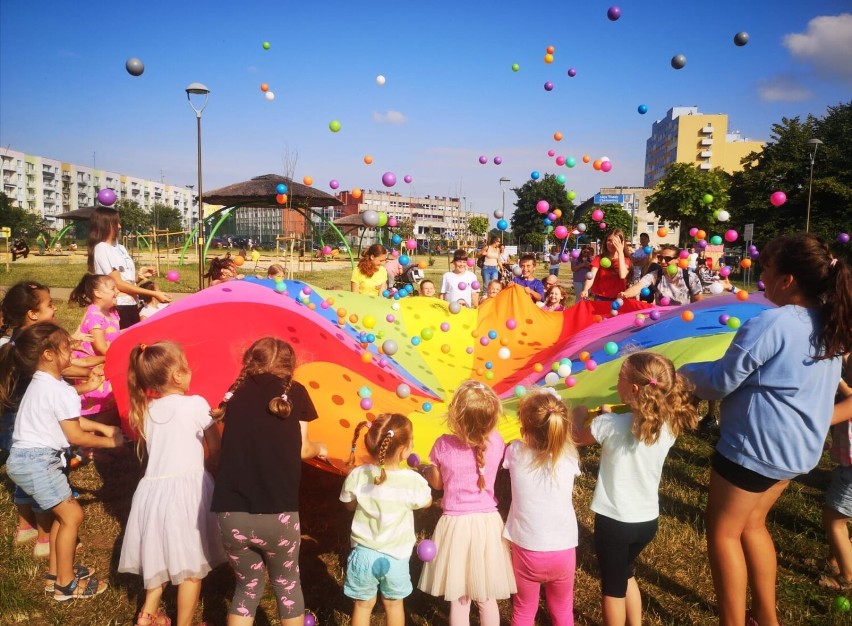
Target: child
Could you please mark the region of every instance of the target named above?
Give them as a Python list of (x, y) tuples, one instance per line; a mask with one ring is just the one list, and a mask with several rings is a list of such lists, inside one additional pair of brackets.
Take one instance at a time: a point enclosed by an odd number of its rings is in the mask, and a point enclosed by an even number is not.
[(558, 277), (560, 268), (561, 258), (558, 247), (554, 245), (550, 247), (549, 254), (547, 255), (549, 274)]
[(379, 295), (385, 288), (388, 282), (388, 274), (384, 267), (388, 255), (387, 250), (383, 245), (377, 243), (370, 246), (363, 254), (358, 264), (352, 272), (350, 282), (350, 290), (354, 293), (370, 295)]
[(606, 253), (594, 257), (590, 264), (591, 269), (587, 275), (581, 292), (577, 298), (588, 299), (590, 294), (594, 296), (596, 300), (613, 301), (627, 288), (627, 278), (632, 272), (631, 259), (624, 254), (625, 245), (624, 232), (615, 227), (606, 237)]
[(778, 237), (765, 245), (759, 257), (766, 298), (777, 305), (746, 322), (737, 332), (726, 353), (717, 361), (684, 365), (680, 371), (695, 384), (699, 398), (721, 400), (720, 436), (713, 459), (706, 513), (708, 552), (722, 624), (742, 623), (746, 609), (747, 587), (751, 586), (752, 606), (749, 619), (758, 624), (775, 624), (777, 620), (775, 591), (777, 564), (773, 541), (766, 525), (766, 516), (793, 477), (809, 472), (819, 461), (833, 412), (834, 395), (841, 376), (841, 357), (852, 349), (852, 270), (844, 260), (833, 258), (827, 243), (814, 234), (802, 233)]
[(210, 267), (207, 273), (203, 276), (208, 279), (208, 286), (212, 286), (242, 277), (238, 273), (237, 266), (233, 258), (228, 253), (225, 257), (214, 257), (210, 262)]
[(564, 304), (565, 296), (560, 285), (552, 285), (546, 292), (544, 302), (540, 309), (547, 311), (564, 311)]
[(494, 491), (494, 483), (506, 445), (495, 427), (501, 412), (500, 401), (492, 390), (481, 382), (468, 380), (461, 384), (450, 403), (448, 411), (448, 426), (452, 434), (440, 436), (429, 453), (433, 465), (423, 466), (424, 475), (432, 488), (444, 490), (443, 513), (436, 526), (433, 539), (437, 547), (436, 559), (424, 564), (418, 586), (424, 592), (450, 600), (450, 622), (453, 626), (468, 624), (471, 601), (477, 604), (482, 626), (495, 626), (501, 623), (496, 599), (508, 598), (516, 589), (508, 546), (502, 539), (503, 525)]
[(520, 260), (520, 265), (521, 275), (513, 277), (513, 282), (523, 287), (525, 292), (532, 300), (536, 304), (542, 301), (544, 297), (544, 286), (541, 280), (535, 278), (536, 264), (536, 258), (534, 254), (524, 254)]
[(503, 536), (512, 543), (512, 563), (518, 591), (513, 600), (512, 626), (533, 626), (538, 608), (540, 585), (544, 582), (549, 615), (554, 626), (573, 626), (573, 590), (578, 540), (578, 525), (572, 501), (574, 478), (580, 474), (578, 453), (572, 438), (572, 426), (566, 406), (553, 388), (544, 388), (536, 393), (529, 393), (521, 399), (518, 409), (522, 440), (509, 443), (502, 466), (511, 472), (512, 502)]
[(471, 286), (476, 280), (475, 274), (468, 269), (468, 255), (464, 250), (459, 249), (454, 252), (452, 263), (453, 269), (443, 274), (442, 283), (440, 292), (441, 298), (450, 303), (456, 302), (470, 308), (477, 308), (479, 300), (479, 292)]
[[(0, 346), (12, 342), (21, 330), (41, 321), (54, 321), (56, 309), (47, 286), (31, 281), (24, 281), (13, 285), (6, 294), (0, 306), (3, 322), (0, 332)], [(13, 543), (20, 545), (36, 539), (32, 554), (37, 558), (48, 558), (50, 553), (49, 544), (49, 530), (54, 518), (49, 511), (36, 514), (33, 509), (34, 500), (17, 485), (14, 492), (14, 499), (18, 512), (18, 523)], [(30, 381), (29, 376), (21, 377), (0, 417), (0, 450), (4, 462), (11, 448), (13, 431), (19, 403)], [(104, 357), (72, 360), (73, 365), (62, 372), (64, 376), (88, 378), (91, 372), (90, 367), (103, 364)], [(96, 385), (90, 381), (77, 386), (78, 393), (83, 393), (100, 384), (102, 368), (98, 368)], [(11, 335), (7, 334), (11, 328)]]
[[(37, 512), (51, 511), (55, 517), (50, 531), (50, 551), (47, 584), (53, 582), (53, 597), (58, 601), (92, 597), (104, 591), (108, 585), (91, 577), (93, 570), (82, 566), (74, 568), (73, 561), (79, 527), (83, 519), (83, 510), (73, 497), (66, 475), (62, 470), (64, 463), (64, 452), (70, 444), (93, 447), (116, 447), (124, 442), (119, 428), (99, 424), (80, 416), (81, 403), (77, 392), (62, 379), (62, 372), (71, 362), (71, 338), (65, 330), (50, 322), (39, 322), (20, 332), (16, 338), (14, 346), (8, 344), (0, 349), (0, 404), (6, 406), (20, 377), (32, 378), (21, 400), (14, 429), (12, 447), (7, 463), (7, 473), (12, 480), (34, 499)], [(85, 585), (78, 584), (87, 578)]]
[(139, 483), (134, 494), (121, 550), (118, 572), (142, 575), (146, 596), (136, 620), (136, 626), (154, 626), (168, 621), (159, 604), (167, 582), (178, 585), (178, 626), (187, 626), (192, 623), (203, 579), (213, 568), (226, 561), (214, 515), (209, 510), (214, 481), (204, 468), (204, 442), (214, 459), (219, 449), (219, 433), (209, 414), (210, 407), (201, 396), (187, 396), (191, 379), (191, 371), (181, 347), (175, 343), (164, 341), (147, 346), (142, 343), (132, 349), (128, 371), (128, 387), (130, 399), (129, 421), (139, 435), (137, 447), (141, 460), (143, 444), (148, 457), (145, 475)]
[(276, 280), (276, 281), (285, 279), (285, 270), (283, 266), (279, 264), (273, 264), (268, 267), (267, 273), (267, 278), (270, 279)]
[(502, 283), (498, 280), (492, 280), (487, 284), (486, 288), (486, 292), (482, 299), (483, 300), (489, 299), (494, 297), (502, 291), (503, 287)]
[[(139, 311), (140, 321), (147, 319), (156, 313), (166, 308), (170, 303), (160, 303), (155, 297), (144, 295), (140, 295), (140, 299), (144, 305)], [(153, 291), (159, 291), (158, 287), (154, 281), (147, 281), (139, 285), (140, 288)]]
[[(74, 353), (74, 358), (82, 358), (90, 356), (105, 356), (110, 344), (121, 334), (119, 313), (115, 307), (116, 298), (119, 292), (112, 276), (86, 274), (70, 294), (69, 301), (80, 306), (88, 306), (80, 326), (80, 332), (91, 335), (91, 341), (84, 341)], [(109, 424), (117, 425), (120, 423), (110, 382), (106, 379), (102, 386), (82, 395), (82, 415)]]
[(211, 414), (216, 420), (226, 417), (221, 452), (211, 508), (216, 513), (223, 542), (236, 574), (236, 586), (229, 612), (229, 622), (250, 624), (265, 589), (264, 568), (268, 568), (282, 626), (301, 626), (304, 616), (304, 605), (298, 565), (300, 544), (299, 493), (302, 459), (327, 456), (325, 444), (309, 441), (307, 423), (319, 417), (304, 386), (293, 380), (296, 359), (294, 350), (288, 343), (273, 337), (265, 337), (256, 341), (245, 353), (241, 372), (217, 408)]
[(409, 561), (415, 542), (413, 510), (428, 507), (431, 503), (431, 490), (423, 477), (413, 471), (401, 468), (400, 463), (411, 453), (413, 446), (412, 422), (401, 414), (381, 414), (372, 422), (361, 422), (355, 429), (350, 464), (354, 463), (356, 444), (362, 430), (366, 427), (365, 445), (375, 464), (367, 464), (354, 468), (345, 481), (339, 498), (348, 509), (355, 512), (352, 524), (351, 544), (353, 549), (348, 557), (344, 593), (354, 600), (351, 626), (369, 626), (378, 588), (381, 592), (388, 626), (405, 626), (403, 601), (413, 590), (409, 570)]
[(697, 426), (697, 410), (692, 404), (692, 386), (681, 376), (677, 375), (670, 360), (656, 353), (638, 352), (626, 357), (619, 373), (617, 389), (622, 402), (632, 410), (625, 414), (604, 413), (585, 425), (588, 414), (584, 407), (576, 412), (576, 443), (581, 446), (597, 442), (602, 446), (598, 478), (590, 509), (595, 512), (594, 545), (601, 575), (603, 623), (609, 625), (640, 624), (642, 611), (640, 590), (632, 573), (634, 560), (652, 540), (657, 532), (659, 512), (659, 486), (663, 465), (669, 450), (682, 430)]
[(426, 297), (436, 297), (436, 289), (433, 281), (427, 279), (422, 281), (419, 286), (420, 295)]

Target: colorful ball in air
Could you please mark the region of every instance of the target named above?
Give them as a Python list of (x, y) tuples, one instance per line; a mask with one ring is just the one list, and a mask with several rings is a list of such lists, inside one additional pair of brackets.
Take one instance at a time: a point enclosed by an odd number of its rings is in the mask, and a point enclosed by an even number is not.
[(311, 176), (307, 176), (303, 177), (303, 184), (307, 186), (311, 186), (313, 184), (313, 180)]
[(685, 322), (690, 322), (694, 320), (694, 313), (690, 310), (686, 310), (681, 313), (681, 319)]
[(741, 325), (741, 320), (736, 317), (732, 316), (727, 320), (726, 324), (729, 329), (734, 330), (738, 329)]
[(260, 86), (261, 91), (263, 92), (267, 92), (269, 89), (269, 87), (267, 83), (262, 83)]
[(306, 612), (303, 622), (303, 626), (317, 626), (317, 622), (316, 618), (312, 613)]
[(480, 164), (484, 165), (488, 163), (488, 157), (485, 155), (480, 155), (478, 160)]
[(399, 262), (402, 266), (406, 266), (410, 264), (410, 257), (404, 254), (399, 256)]
[(550, 207), (549, 203), (545, 200), (539, 200), (536, 205), (536, 209), (538, 213), (543, 214), (547, 213), (549, 211)]
[(604, 257), (600, 259), (600, 266), (605, 269), (606, 269), (610, 268), (612, 264), (610, 259), (606, 257)]
[(714, 198), (711, 194), (707, 193), (702, 196), (702, 201), (704, 204), (708, 204), (708, 205), (713, 203)]
[(592, 359), (589, 359), (585, 361), (585, 369), (588, 371), (594, 371), (597, 367), (598, 365), (596, 361)]
[(420, 457), (417, 453), (412, 453), (407, 457), (406, 461), (409, 467), (415, 468), (421, 465), (421, 461)]
[[(359, 406), (360, 404), (361, 409), (366, 411), (371, 409), (373, 406), (373, 400), (369, 397), (365, 397), (360, 400)], [(370, 353), (363, 353), (368, 354)], [(363, 354), (362, 356), (363, 359)]]
[(745, 289), (741, 289), (736, 292), (735, 297), (740, 301), (744, 301), (748, 300), (749, 296), (749, 292)]
[(838, 243), (843, 244), (843, 245), (848, 244), (850, 240), (850, 236), (848, 233), (842, 232), (838, 234), (837, 239)]
[(544, 55), (544, 62), (547, 64), (552, 64), (554, 59), (553, 55), (549, 53), (548, 53)]
[(640, 104), (637, 108), (638, 113), (643, 115), (647, 113), (648, 111), (648, 106), (644, 104)]
[(396, 393), (399, 398), (404, 399), (410, 396), (411, 390), (409, 385), (404, 383), (400, 383), (396, 389)]
[(557, 183), (562, 184), (566, 183), (566, 176), (562, 174), (557, 174), (556, 179)]
[(721, 245), (723, 240), (721, 236), (717, 235), (713, 235), (710, 239), (710, 244), (713, 245)]
[(339, 181), (335, 179), (333, 179), (329, 181), (329, 187), (333, 190), (335, 190), (339, 188)]
[(685, 67), (687, 60), (685, 55), (681, 54), (676, 54), (678, 55), (673, 56), (670, 63), (672, 68), (676, 70), (679, 70)]
[(421, 408), (424, 412), (430, 412), (432, 409), (432, 403), (427, 401), (422, 403)]
[(272, 47), (271, 46), (270, 42), (266, 41), (265, 40), (262, 44), (262, 47), (264, 50), (268, 50)]
[(277, 194), (286, 194), (288, 190), (288, 189), (287, 185), (283, 183), (279, 183), (276, 187), (276, 190)]
[(526, 395), (527, 391), (525, 387), (522, 385), (516, 385), (513, 390), (515, 397), (520, 398)]
[(565, 160), (565, 165), (570, 168), (571, 168), (575, 167), (576, 163), (576, 159), (573, 157), (568, 156)]
[(264, 94), (265, 99), (269, 101), (273, 101), (275, 99), (275, 95), (274, 92), (270, 91), (266, 91)]
[(596, 171), (600, 171), (603, 161), (600, 159), (596, 159), (593, 163), (593, 167)]
[(554, 86), (552, 82), (548, 81), (544, 83), (544, 90), (549, 92), (553, 90)]
[(375, 80), (377, 84), (377, 85), (381, 86), (385, 84), (386, 80), (385, 76), (381, 75), (377, 75)]
[(594, 221), (599, 222), (604, 218), (604, 214), (602, 210), (598, 209), (596, 209), (592, 212), (591, 216)]
[(727, 242), (732, 243), (737, 240), (738, 236), (738, 234), (736, 230), (729, 230), (724, 233), (724, 238)]
[(100, 204), (107, 207), (112, 206), (116, 202), (117, 196), (114, 190), (109, 188), (105, 188), (98, 191), (97, 198)]
[(609, 161), (603, 161), (601, 164), (600, 170), (605, 173), (610, 172), (612, 169), (612, 163)]
[(512, 71), (514, 72), (518, 72), (520, 69), (520, 68), (519, 64), (515, 63), (514, 62), (511, 66)]
[(397, 353), (399, 348), (396, 341), (392, 339), (386, 339), (382, 344), (382, 352), (388, 356), (392, 356)]
[(554, 236), (558, 239), (565, 239), (569, 234), (568, 228), (563, 225), (558, 225), (554, 230)]
[(331, 121), (330, 121), (328, 126), (330, 131), (336, 133), (340, 131), (341, 129), (341, 122), (338, 120), (333, 120)]
[(566, 193), (566, 197), (569, 201), (573, 201), (577, 196), (576, 192), (574, 190), (570, 190)]
[(776, 191), (771, 194), (770, 198), (770, 202), (773, 206), (778, 207), (783, 205), (787, 201), (787, 197), (785, 193), (781, 191)]
[(532, 171), (530, 175), (530, 178), (534, 180), (538, 180), (540, 177), (540, 173), (537, 171)]
[(428, 562), (433, 560), (437, 554), (437, 548), (433, 541), (426, 539), (422, 539), (417, 546), (417, 554), (420, 559), (425, 562)]
[(396, 184), (397, 180), (396, 176), (393, 172), (387, 171), (382, 176), (382, 182), (384, 186), (388, 187), (392, 187)]
[(175, 283), (179, 281), (179, 273), (175, 270), (171, 270), (166, 273), (166, 279), (170, 282)]
[(133, 57), (127, 59), (125, 66), (128, 73), (133, 76), (137, 77), (141, 75), (144, 71), (144, 64), (140, 59)]
[(572, 78), (576, 76), (577, 72), (578, 71), (574, 68), (570, 68), (567, 72), (567, 75)]
[(621, 16), (621, 9), (617, 6), (611, 6), (607, 11), (607, 18), (611, 21), (617, 21)]
[(732, 271), (730, 267), (725, 265), (726, 266), (721, 266), (719, 270), (719, 273), (721, 277), (726, 278), (731, 275), (731, 271)]
[(411, 238), (406, 241), (406, 248), (409, 250), (415, 250), (417, 246), (417, 243), (415, 239)]
[(748, 43), (750, 38), (748, 32), (742, 31), (736, 33), (733, 39), (736, 46), (740, 47), (744, 46)]

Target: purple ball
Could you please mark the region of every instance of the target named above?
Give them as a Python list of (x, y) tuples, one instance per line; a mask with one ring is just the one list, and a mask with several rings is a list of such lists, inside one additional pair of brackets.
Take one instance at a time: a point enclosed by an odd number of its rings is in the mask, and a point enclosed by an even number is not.
[(495, 165), (499, 165), (502, 164), (502, 158), (499, 156), (495, 156), (493, 160), (493, 161)]
[(718, 319), (720, 325), (726, 326), (730, 317), (730, 315), (726, 314), (721, 314)]
[(480, 165), (481, 164), (487, 164), (488, 160), (487, 156), (483, 155), (482, 154), (479, 158)]
[(704, 249), (707, 247), (708, 243), (705, 239), (700, 239), (695, 243), (695, 247), (699, 249)]
[(332, 179), (329, 183), (329, 187), (334, 190), (338, 189), (339, 185), (339, 183), (336, 179)]
[(415, 468), (421, 465), (421, 460), (419, 455), (415, 453), (411, 453), (407, 459), (407, 463), (410, 467)]
[(759, 291), (765, 291), (765, 284), (762, 280), (758, 280), (760, 281), (757, 281), (757, 287)]
[(567, 72), (568, 76), (573, 78), (574, 77), (576, 76), (577, 72), (575, 68), (570, 68)]
[(848, 233), (842, 232), (840, 233), (839, 233), (837, 238), (838, 242), (842, 244), (846, 244), (849, 243), (850, 239), (850, 235)]
[(393, 172), (387, 171), (382, 176), (382, 183), (387, 187), (392, 187), (396, 184), (397, 180), (396, 176)]
[(114, 204), (117, 198), (116, 194), (114, 190), (109, 188), (105, 188), (98, 191), (97, 198), (101, 205), (109, 207)]
[(649, 313), (649, 317), (653, 320), (656, 321), (660, 319), (661, 315), (661, 313), (657, 310), (653, 310)]
[(304, 617), (304, 621), (303, 622), (304, 626), (316, 626), (317, 622), (316, 618), (313, 614), (309, 613), (306, 613)]
[(412, 181), (413, 180), (411, 176), (409, 175), (405, 175), (403, 179), (405, 183), (406, 183), (410, 184)]
[(432, 561), (437, 554), (437, 548), (433, 541), (425, 539), (420, 541), (417, 547), (417, 554), (420, 559), (425, 562)]
[(565, 253), (561, 253), (563, 254), (560, 254), (560, 261), (563, 263), (568, 263), (570, 260), (570, 255)]
[(580, 257), (581, 250), (577, 249), (573, 249), (570, 254), (571, 258), (576, 259)]
[(547, 91), (552, 91), (554, 86), (552, 82), (548, 81), (544, 83), (544, 89)]
[(611, 6), (607, 12), (607, 16), (610, 21), (617, 21), (621, 16), (621, 9), (617, 6)]

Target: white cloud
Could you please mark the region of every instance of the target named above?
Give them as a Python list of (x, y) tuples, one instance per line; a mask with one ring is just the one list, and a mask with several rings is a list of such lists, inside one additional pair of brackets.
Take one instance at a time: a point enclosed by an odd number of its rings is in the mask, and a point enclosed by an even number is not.
[(761, 100), (772, 102), (796, 102), (808, 100), (814, 95), (808, 88), (801, 84), (797, 78), (791, 74), (778, 74), (772, 77), (758, 81), (758, 89)]
[(403, 124), (407, 121), (407, 117), (399, 111), (389, 110), (385, 113), (375, 112), (373, 114), (373, 120), (379, 123), (386, 123), (398, 125)]
[(844, 13), (836, 16), (821, 16), (811, 19), (806, 32), (789, 34), (784, 37), (784, 45), (797, 60), (811, 64), (817, 73), (827, 77), (839, 78), (845, 81), (852, 81), (852, 14)]

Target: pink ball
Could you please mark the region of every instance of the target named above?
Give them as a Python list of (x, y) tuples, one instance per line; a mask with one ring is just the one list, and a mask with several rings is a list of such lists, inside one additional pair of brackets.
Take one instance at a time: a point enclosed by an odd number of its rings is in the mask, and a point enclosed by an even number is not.
[(409, 184), (411, 183), (413, 179), (412, 176), (408, 175), (405, 175), (403, 179), (405, 183)]
[(699, 228), (693, 227), (689, 229), (689, 236), (694, 238), (697, 235), (698, 229)]
[(331, 255), (332, 253), (332, 247), (325, 245), (322, 250), (324, 256), (325, 255)]
[(502, 164), (502, 157), (498, 156), (495, 156), (493, 160), (493, 161), (495, 165), (499, 165)]
[(729, 276), (730, 275), (732, 270), (729, 266), (722, 266), (719, 271), (720, 276), (724, 278)]
[(599, 225), (599, 229), (602, 230), (606, 230), (607, 226), (608, 225), (604, 222), (600, 222)]
[(384, 186), (388, 187), (392, 187), (396, 184), (397, 180), (396, 176), (393, 172), (387, 171), (382, 176), (382, 182)]
[(484, 155), (481, 155), (479, 158), (479, 163), (485, 165), (483, 164), (487, 164), (488, 160), (488, 157)]
[(419, 558), (423, 561), (427, 562), (433, 560), (437, 554), (437, 547), (431, 540), (423, 539), (417, 546), (417, 553)]
[(592, 359), (588, 359), (585, 363), (585, 368), (589, 371), (594, 371), (597, 367), (598, 365), (596, 361)]
[(737, 240), (738, 236), (738, 234), (736, 230), (729, 230), (725, 232), (724, 237), (727, 242), (731, 243)]
[(560, 253), (560, 261), (563, 263), (567, 263), (570, 261), (571, 257), (570, 255), (566, 253), (562, 253), (561, 255)]
[(469, 268), (471, 268), (475, 266), (475, 259), (471, 258), (468, 258), (466, 262)]
[(394, 217), (392, 217), (388, 219), (388, 226), (392, 228), (396, 227), (398, 224), (398, 220)]
[(371, 409), (373, 406), (373, 402), (371, 398), (362, 398), (360, 402), (360, 405), (361, 409), (366, 411)]
[(555, 155), (555, 151), (553, 150), (548, 150), (547, 154), (548, 154), (549, 157), (554, 157)]
[(415, 250), (417, 248), (417, 244), (416, 240), (412, 238), (413, 239), (409, 239), (406, 241), (406, 245), (407, 249), (411, 250)]
[(386, 317), (386, 321), (390, 323), (393, 323), (395, 319), (395, 316), (392, 314), (388, 314)]
[(510, 330), (513, 330), (517, 328), (517, 323), (515, 319), (509, 318), (506, 322), (506, 328)]
[(329, 183), (329, 187), (334, 190), (338, 189), (339, 187), (339, 181), (335, 179), (332, 179)]
[(441, 322), (440, 328), (443, 332), (447, 332), (450, 330), (450, 326), (449, 323), (445, 322), (443, 322), (442, 324)]
[(570, 388), (575, 386), (576, 384), (576, 380), (574, 376), (569, 376), (565, 378), (565, 385)]
[(466, 290), (468, 285), (467, 284), (467, 283), (462, 281), (458, 283), (458, 289), (462, 291)]
[(663, 306), (669, 306), (670, 304), (670, 299), (667, 297), (663, 296), (660, 300), (660, 305)]
[(562, 166), (564, 165), (566, 160), (565, 157), (560, 155), (561, 156), (556, 157), (555, 162), (558, 166)]
[(179, 281), (179, 273), (175, 270), (171, 270), (167, 272), (166, 277), (168, 281), (174, 283)]
[(475, 280), (471, 282), (471, 288), (478, 291), (479, 290), (481, 286), (479, 282)]
[(682, 250), (679, 254), (679, 258), (683, 258), (684, 259), (688, 258), (690, 253), (686, 250)]
[(606, 172), (610, 172), (612, 168), (612, 165), (610, 161), (603, 161), (601, 164), (601, 171)]
[(558, 239), (564, 239), (568, 236), (569, 232), (566, 226), (562, 225), (558, 225), (554, 230), (554, 236)]
[(541, 200), (537, 202), (536, 209), (538, 213), (543, 214), (547, 213), (549, 211), (550, 207), (549, 203), (545, 200)]
[(592, 213), (592, 219), (595, 221), (599, 222), (604, 218), (604, 214), (603, 211), (599, 209), (595, 209)]
[(787, 198), (786, 194), (781, 191), (777, 191), (772, 193), (770, 197), (770, 201), (772, 205), (778, 207), (782, 205), (786, 202)]

